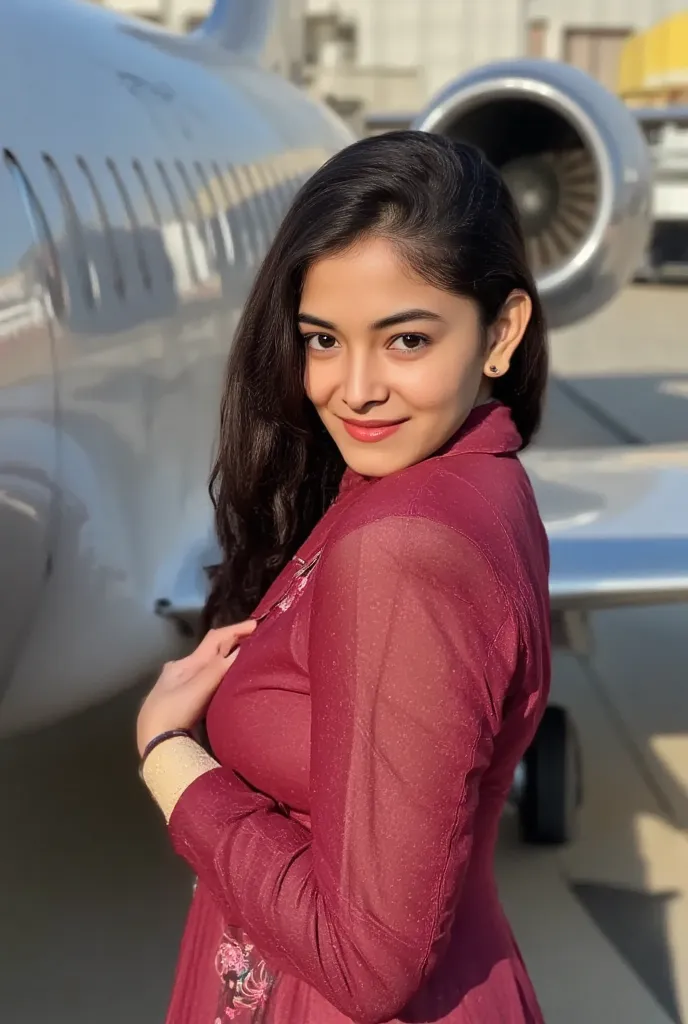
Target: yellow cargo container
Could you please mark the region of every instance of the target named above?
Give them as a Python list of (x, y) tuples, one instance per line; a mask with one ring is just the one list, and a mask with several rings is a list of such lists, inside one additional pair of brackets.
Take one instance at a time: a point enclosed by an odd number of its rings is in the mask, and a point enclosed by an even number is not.
[(624, 47), (621, 58), (618, 87), (619, 95), (631, 106), (659, 106), (688, 102), (688, 10), (666, 18), (649, 29), (630, 38)]

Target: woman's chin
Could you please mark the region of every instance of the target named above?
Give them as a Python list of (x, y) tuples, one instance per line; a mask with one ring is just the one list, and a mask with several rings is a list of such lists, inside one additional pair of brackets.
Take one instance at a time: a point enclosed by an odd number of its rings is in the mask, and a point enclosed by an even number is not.
[(422, 460), (422, 455), (409, 451), (408, 447), (386, 445), (383, 441), (375, 444), (350, 444), (340, 445), (340, 451), (348, 467), (356, 473), (365, 477), (384, 477), (401, 471)]

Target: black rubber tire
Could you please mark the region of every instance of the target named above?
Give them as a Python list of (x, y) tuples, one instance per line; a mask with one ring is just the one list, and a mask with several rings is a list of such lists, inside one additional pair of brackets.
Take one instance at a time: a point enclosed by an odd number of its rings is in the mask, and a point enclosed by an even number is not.
[(565, 708), (550, 705), (546, 710), (535, 738), (524, 757), (525, 781), (519, 807), (519, 815), (522, 840), (527, 844), (540, 845), (562, 845), (570, 841), (575, 835), (578, 810), (582, 801), (582, 779), (580, 749), (573, 723)]

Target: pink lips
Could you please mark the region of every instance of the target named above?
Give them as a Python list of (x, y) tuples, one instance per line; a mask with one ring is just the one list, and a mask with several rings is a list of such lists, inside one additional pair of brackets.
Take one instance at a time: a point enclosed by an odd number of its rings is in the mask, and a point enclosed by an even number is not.
[(359, 441), (370, 443), (381, 441), (393, 435), (401, 426), (404, 420), (392, 422), (388, 421), (361, 421), (343, 420), (344, 427), (353, 438)]

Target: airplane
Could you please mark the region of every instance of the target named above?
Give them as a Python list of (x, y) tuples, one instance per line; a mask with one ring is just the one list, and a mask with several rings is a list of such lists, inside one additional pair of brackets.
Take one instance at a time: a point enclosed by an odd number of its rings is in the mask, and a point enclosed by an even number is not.
[[(335, 114), (260, 64), (272, 17), (272, 0), (217, 0), (207, 21), (186, 37), (79, 0), (6, 0), (0, 13), (0, 72), (5, 100), (0, 118), (0, 596), (0, 737), (55, 724), (138, 683), (189, 648), (206, 595), (205, 569), (217, 552), (207, 487), (224, 363), (246, 292), (281, 219), (304, 180), (354, 136)], [(544, 61), (512, 61), (481, 67), (447, 86), (413, 121), (413, 127), (474, 141), (501, 168), (521, 210), (529, 253), (552, 327), (574, 323), (606, 305), (632, 277), (651, 230), (651, 165), (646, 144), (631, 112), (593, 80), (572, 67)], [(525, 456), (551, 542), (553, 620), (558, 641), (575, 649), (585, 645), (586, 618), (594, 608), (688, 600), (688, 457), (614, 452), (563, 456), (533, 451)], [(525, 842), (563, 843), (571, 836), (582, 793), (576, 731), (564, 709), (551, 705), (513, 783)]]

